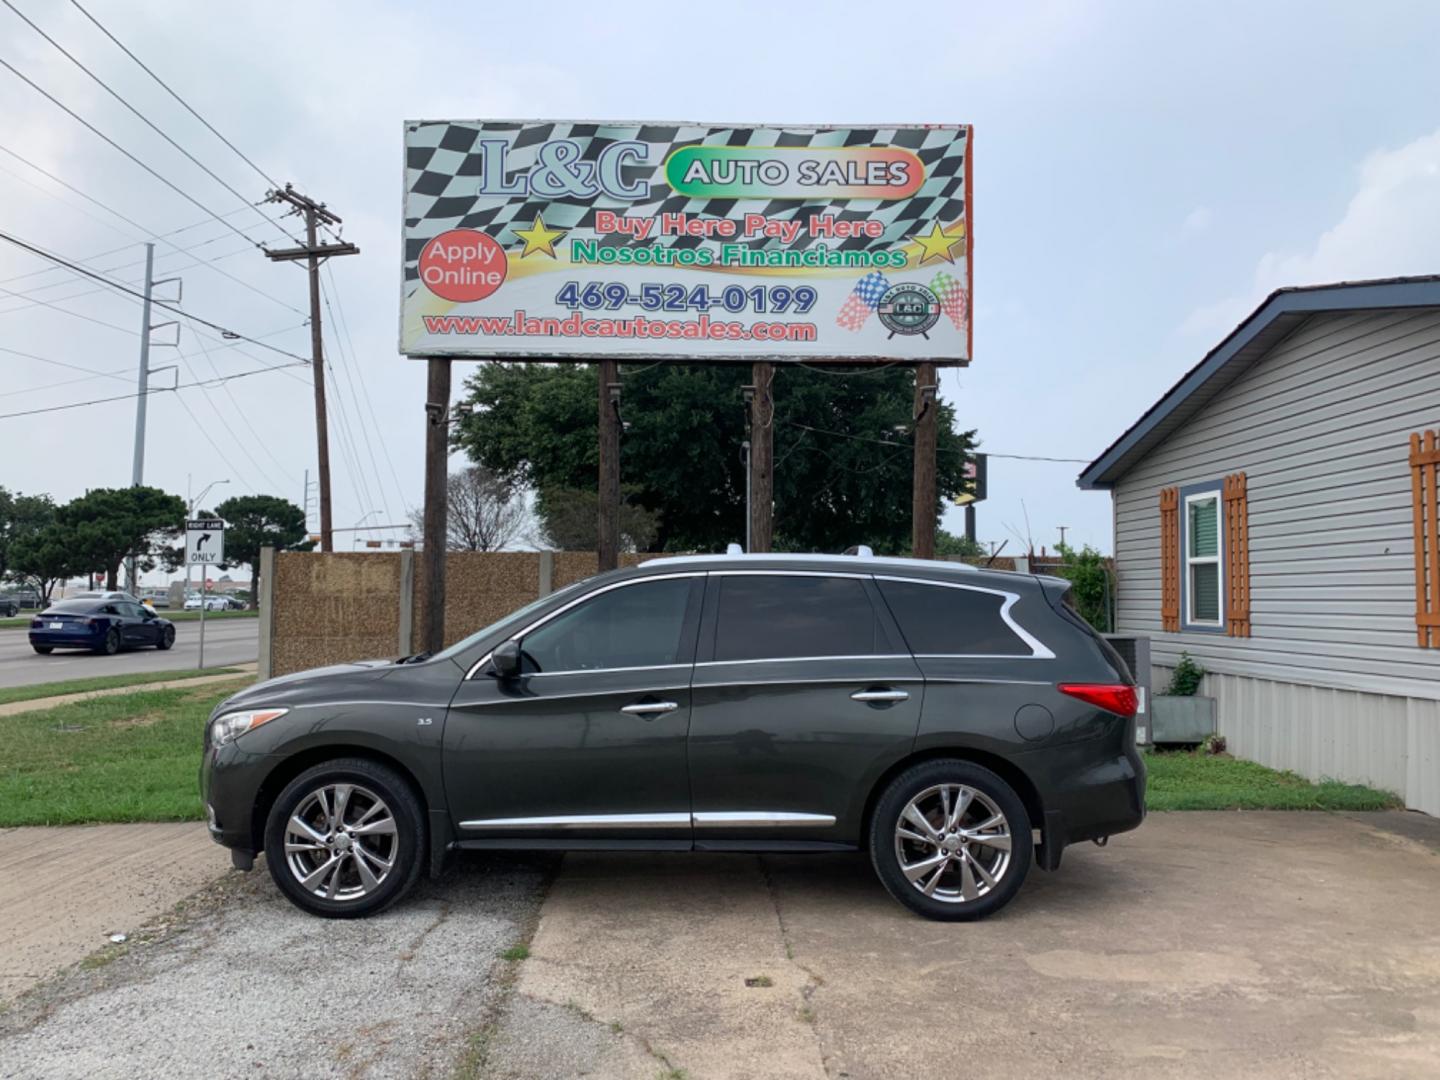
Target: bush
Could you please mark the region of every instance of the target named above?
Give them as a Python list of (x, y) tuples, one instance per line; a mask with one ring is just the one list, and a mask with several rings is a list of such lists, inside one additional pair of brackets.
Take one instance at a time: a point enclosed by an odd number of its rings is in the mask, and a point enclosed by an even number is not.
[(1077, 551), (1063, 543), (1056, 549), (1065, 564), (1054, 569), (1054, 574), (1072, 582), (1070, 598), (1077, 613), (1097, 631), (1103, 633), (1111, 631), (1109, 605), (1109, 571), (1100, 552), (1088, 545)]
[(1195, 696), (1206, 672), (1204, 668), (1190, 657), (1188, 652), (1182, 652), (1180, 660), (1173, 671), (1171, 679), (1165, 693), (1171, 696)]

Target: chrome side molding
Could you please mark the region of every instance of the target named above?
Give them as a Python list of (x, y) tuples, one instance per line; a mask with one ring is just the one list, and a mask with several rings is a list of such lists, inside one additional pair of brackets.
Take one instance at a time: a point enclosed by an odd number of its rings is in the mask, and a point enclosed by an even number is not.
[(463, 829), (527, 830), (631, 829), (650, 828), (690, 828), (832, 826), (836, 823), (835, 815), (777, 811), (726, 811), (724, 812), (578, 815), (574, 816), (543, 816), (481, 819), (459, 822)]

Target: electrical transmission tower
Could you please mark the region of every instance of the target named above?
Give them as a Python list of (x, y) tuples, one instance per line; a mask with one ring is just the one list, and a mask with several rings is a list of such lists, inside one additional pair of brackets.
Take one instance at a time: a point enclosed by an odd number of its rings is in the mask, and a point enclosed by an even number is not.
[(303, 217), (306, 224), (306, 244), (302, 247), (266, 251), (267, 257), (274, 261), (308, 261), (313, 378), (316, 418), (321, 551), (333, 551), (331, 487), (325, 390), (319, 267), (328, 257), (359, 254), (358, 246), (348, 242), (320, 243), (317, 235), (319, 226), (337, 226), (343, 220), (327, 209), (324, 203), (318, 203), (294, 190), (288, 183), (284, 189), (268, 192), (267, 202), (285, 203), (293, 208), (289, 212)]

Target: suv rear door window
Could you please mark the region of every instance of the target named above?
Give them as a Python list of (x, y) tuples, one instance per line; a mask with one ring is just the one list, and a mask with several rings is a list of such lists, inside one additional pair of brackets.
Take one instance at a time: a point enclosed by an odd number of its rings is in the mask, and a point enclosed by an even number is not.
[(1001, 594), (973, 589), (880, 579), (877, 584), (912, 652), (917, 655), (988, 656), (998, 655), (1029, 656), (1034, 652), (1006, 622), (1001, 613), (1006, 598)]
[(727, 575), (720, 577), (714, 659), (721, 662), (742, 660), (881, 655), (893, 653), (860, 578), (815, 576)]

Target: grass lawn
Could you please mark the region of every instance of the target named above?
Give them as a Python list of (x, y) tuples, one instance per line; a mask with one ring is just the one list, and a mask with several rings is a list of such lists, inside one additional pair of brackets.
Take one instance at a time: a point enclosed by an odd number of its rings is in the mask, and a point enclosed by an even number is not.
[(229, 668), (188, 669), (165, 672), (145, 672), (129, 674), (86, 678), (15, 687), (0, 687), (0, 705), (83, 692), (135, 686), (158, 682), (172, 681), (237, 673), (237, 669)]
[(204, 724), (213, 705), (252, 680), (244, 678), (221, 684), (145, 691), (93, 699), (51, 709), (0, 718), (0, 735), (5, 748), (0, 757), (0, 826), (201, 819), (203, 812), (197, 785)]
[[(259, 614), (258, 610), (225, 610), (223, 611), (206, 611), (205, 616), (207, 622), (219, 619), (234, 619), (257, 618)], [(200, 618), (200, 611), (158, 609), (157, 614), (173, 622), (198, 622)], [(28, 628), (35, 613), (31, 612), (12, 618), (0, 618), (0, 628)]]
[(1292, 772), (1278, 771), (1225, 755), (1204, 755), (1192, 752), (1152, 752), (1145, 755), (1148, 772), (1147, 805), (1150, 810), (1204, 810), (1237, 809), (1270, 810), (1376, 810), (1398, 808), (1404, 805), (1395, 794), (1331, 780), (1314, 783)]

